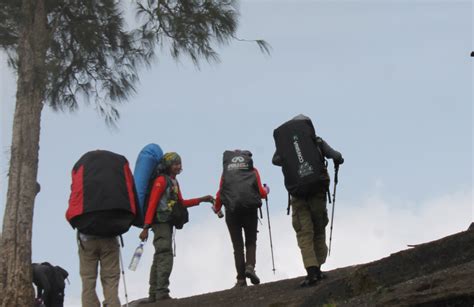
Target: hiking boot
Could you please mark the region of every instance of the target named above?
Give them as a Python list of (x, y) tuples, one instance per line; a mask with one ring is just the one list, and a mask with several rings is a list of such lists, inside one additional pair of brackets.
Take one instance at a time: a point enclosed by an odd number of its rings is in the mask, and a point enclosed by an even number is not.
[(247, 283), (245, 279), (238, 279), (236, 283), (233, 287), (234, 288), (239, 288), (246, 287), (247, 285)]
[(256, 285), (260, 283), (260, 280), (258, 276), (257, 276), (253, 266), (250, 266), (250, 265), (246, 267), (245, 274), (246, 277), (249, 278), (252, 284)]
[(316, 283), (325, 277), (322, 272), (321, 272), (319, 267), (313, 266), (307, 268), (307, 275), (303, 281), (300, 284), (301, 287), (307, 287), (315, 285)]

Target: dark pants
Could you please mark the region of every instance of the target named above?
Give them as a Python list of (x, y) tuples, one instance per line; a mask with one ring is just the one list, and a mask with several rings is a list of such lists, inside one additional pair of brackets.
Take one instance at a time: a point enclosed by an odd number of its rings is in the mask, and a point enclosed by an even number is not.
[[(240, 280), (245, 279), (245, 269), (246, 265), (254, 268), (256, 263), (256, 251), (257, 229), (257, 224), (258, 220), (257, 209), (242, 213), (237, 213), (226, 211), (226, 222), (232, 242), (234, 251), (234, 257), (237, 274), (237, 279)], [(244, 241), (242, 235), (242, 229), (244, 230), (245, 240), (245, 247), (246, 253), (244, 257)]]

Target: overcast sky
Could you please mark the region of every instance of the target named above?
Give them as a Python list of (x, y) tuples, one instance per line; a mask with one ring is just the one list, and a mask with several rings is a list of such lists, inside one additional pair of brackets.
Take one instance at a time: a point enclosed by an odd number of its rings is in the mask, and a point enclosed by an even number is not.
[[(252, 151), (263, 182), (271, 186), (269, 201), (276, 269), (276, 275), (272, 273), (266, 214), (259, 228), (256, 271), (264, 282), (304, 275), (304, 269), (290, 218), (286, 214), (287, 196), (280, 169), (270, 164), (275, 145), (271, 134), (278, 125), (300, 113), (312, 117), (318, 135), (343, 154), (346, 162), (340, 170), (331, 254), (323, 270), (376, 260), (414, 244), (436, 239), (467, 229), (473, 218), (473, 155), (472, 60), (469, 56), (473, 42), (471, 1), (362, 1), (242, 1), (238, 36), (244, 38), (263, 38), (272, 45), (272, 56), (262, 55), (255, 44), (236, 42), (219, 50), (222, 63), (211, 65), (203, 63), (199, 71), (188, 59), (177, 63), (162, 54), (151, 69), (142, 71), (138, 93), (120, 108), (121, 116), (117, 129), (110, 129), (92, 108), (83, 106), (75, 114), (55, 113), (45, 107), (42, 118), (38, 180), (43, 187), (35, 202), (33, 233), (33, 262), (48, 261), (69, 270), (71, 284), (66, 287), (66, 306), (79, 306), (81, 289), (75, 233), (64, 217), (69, 194), (71, 168), (81, 155), (90, 150), (105, 149), (125, 155), (133, 167), (139, 150), (148, 143), (158, 143), (166, 151), (176, 151), (182, 155), (184, 172), (178, 177), (185, 199), (214, 193), (218, 187), (224, 150), (240, 148)], [(224, 221), (214, 216), (208, 204), (190, 209), (190, 222), (176, 234), (177, 255), (171, 279), (171, 296), (180, 297), (230, 288), (236, 280), (230, 239)], [(4, 210), (12, 120), (15, 98), (15, 76), (6, 66), (5, 54), (2, 54), (0, 81), (1, 98), (0, 217)], [(129, 299), (147, 297), (149, 272), (154, 247), (148, 242), (137, 272), (125, 271)], [(123, 264), (127, 267), (133, 251), (138, 244), (138, 230), (134, 228), (124, 236)], [(121, 299), (125, 302), (122, 284)]]

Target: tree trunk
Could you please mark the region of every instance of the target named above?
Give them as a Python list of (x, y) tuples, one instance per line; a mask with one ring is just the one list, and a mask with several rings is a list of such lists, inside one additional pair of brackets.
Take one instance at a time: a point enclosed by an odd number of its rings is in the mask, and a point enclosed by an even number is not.
[(8, 187), (0, 249), (0, 306), (32, 306), (34, 299), (34, 291), (32, 285), (31, 252), (31, 246), (34, 201), (37, 191), (36, 183), (38, 167), (40, 121), (46, 83), (45, 62), (49, 39), (46, 15), (45, 0), (24, 0), (22, 4), (22, 22), (17, 52), (18, 56), (18, 73), (16, 103), (13, 125)]

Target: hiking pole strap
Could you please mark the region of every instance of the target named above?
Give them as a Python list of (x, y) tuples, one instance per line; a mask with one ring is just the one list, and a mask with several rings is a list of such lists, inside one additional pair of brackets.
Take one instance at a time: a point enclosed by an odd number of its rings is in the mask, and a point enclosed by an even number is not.
[(287, 211), (287, 215), (291, 214), (290, 213), (290, 202), (291, 204), (290, 199), (290, 193), (288, 193), (288, 200)]
[(261, 206), (259, 207), (260, 219), (263, 219), (263, 216)]

